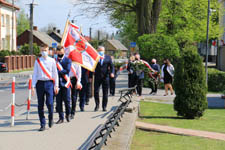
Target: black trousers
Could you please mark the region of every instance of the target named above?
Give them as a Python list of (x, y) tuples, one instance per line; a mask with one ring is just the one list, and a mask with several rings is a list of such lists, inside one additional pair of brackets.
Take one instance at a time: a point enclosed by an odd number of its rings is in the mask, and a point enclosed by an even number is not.
[(59, 115), (59, 118), (63, 120), (64, 118), (63, 107), (63, 103), (64, 101), (66, 112), (66, 116), (70, 116), (69, 115), (71, 111), (70, 102), (70, 93), (71, 89), (69, 88), (64, 87), (60, 87), (59, 93), (57, 94), (56, 99), (56, 105), (57, 111)]
[(94, 95), (96, 107), (99, 107), (99, 96), (100, 86), (102, 85), (103, 96), (102, 107), (102, 108), (106, 108), (107, 107), (108, 99), (108, 90), (109, 78), (105, 78), (101, 79), (95, 78), (94, 87)]
[(110, 89), (109, 87), (110, 91), (110, 94), (113, 95), (115, 94), (115, 86), (116, 78), (111, 78), (111, 76), (109, 81), (110, 83)]
[(76, 87), (76, 79), (72, 78), (71, 80), (72, 84), (71, 92), (72, 102), (71, 114), (73, 114), (74, 115), (76, 111), (76, 106), (78, 95), (79, 94), (80, 103), (79, 104), (80, 109), (84, 109), (84, 107), (86, 99), (87, 84), (82, 83), (84, 84), (82, 84), (82, 88), (81, 90), (77, 90)]
[(143, 95), (142, 94), (143, 80), (144, 79), (137, 79), (137, 83), (136, 81), (137, 85), (137, 88), (136, 89), (139, 96)]

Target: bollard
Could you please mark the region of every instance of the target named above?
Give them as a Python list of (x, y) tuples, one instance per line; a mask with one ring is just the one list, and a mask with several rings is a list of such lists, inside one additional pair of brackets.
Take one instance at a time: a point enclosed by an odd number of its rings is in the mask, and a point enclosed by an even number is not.
[(29, 118), (30, 108), (31, 96), (32, 92), (31, 94), (32, 79), (32, 75), (30, 75), (29, 80), (28, 91), (29, 89), (29, 95), (27, 101), (27, 113), (26, 120), (30, 119)]
[(12, 98), (11, 111), (11, 126), (14, 126), (15, 112), (15, 77), (13, 77), (12, 88)]

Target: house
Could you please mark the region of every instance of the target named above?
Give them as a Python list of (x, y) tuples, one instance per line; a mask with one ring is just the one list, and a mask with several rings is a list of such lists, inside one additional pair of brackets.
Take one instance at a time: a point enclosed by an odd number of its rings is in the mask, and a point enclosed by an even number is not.
[(111, 40), (107, 40), (105, 43), (106, 54), (113, 56), (118, 52), (120, 57), (127, 57), (128, 51), (128, 49), (118, 40), (113, 39)]
[(217, 63), (217, 68), (223, 71), (225, 71), (225, 42), (224, 44), (225, 38), (225, 11), (224, 13), (225, 5), (225, 0), (220, 0), (221, 4), (220, 13), (220, 27), (222, 32), (223, 30), (223, 33), (221, 37), (220, 38), (219, 46), (218, 50)]
[(51, 31), (48, 35), (53, 38), (53, 39), (59, 43), (61, 43), (62, 37), (61, 31), (58, 29), (57, 31), (55, 27), (54, 26), (52, 33)]
[[(10, 3), (9, 3), (4, 0), (0, 0), (0, 15), (1, 19), (0, 22), (0, 50), (8, 50), (13, 51), (11, 50), (16, 50), (16, 15), (16, 11), (20, 10), (19, 9), (19, 7), (15, 6)], [(13, 28), (12, 26), (13, 24)]]
[[(59, 43), (46, 33), (44, 32), (38, 31), (38, 28), (35, 26), (34, 25), (33, 32), (33, 43), (35, 43), (39, 46), (43, 45), (41, 44), (46, 44), (50, 47), (48, 48), (52, 48), (52, 43), (57, 43), (58, 46), (59, 44)], [(25, 31), (17, 37), (17, 47), (19, 47), (25, 44), (29, 44), (29, 38), (30, 30), (27, 30)]]

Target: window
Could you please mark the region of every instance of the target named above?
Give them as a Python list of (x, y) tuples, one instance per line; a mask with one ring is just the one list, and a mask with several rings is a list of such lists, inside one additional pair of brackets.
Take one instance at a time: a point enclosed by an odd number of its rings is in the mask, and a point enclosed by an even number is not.
[(5, 25), (5, 18), (3, 14), (1, 16), (1, 23), (4, 28)]

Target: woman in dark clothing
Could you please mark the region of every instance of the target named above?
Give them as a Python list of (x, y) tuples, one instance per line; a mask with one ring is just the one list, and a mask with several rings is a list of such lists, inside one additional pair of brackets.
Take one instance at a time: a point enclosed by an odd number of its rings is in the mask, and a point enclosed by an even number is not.
[(170, 89), (171, 93), (172, 96), (174, 92), (173, 89), (172, 85), (174, 73), (174, 68), (173, 66), (168, 59), (165, 59), (164, 61), (164, 65), (162, 67), (161, 72), (161, 76), (164, 82), (165, 90), (165, 95), (163, 96), (167, 96), (168, 94), (168, 89)]
[(136, 57), (132, 55), (130, 58), (127, 68), (128, 72), (128, 86), (129, 88), (134, 87), (136, 83), (135, 80), (135, 75), (134, 70), (131, 64), (133, 61), (134, 63), (135, 58)]

